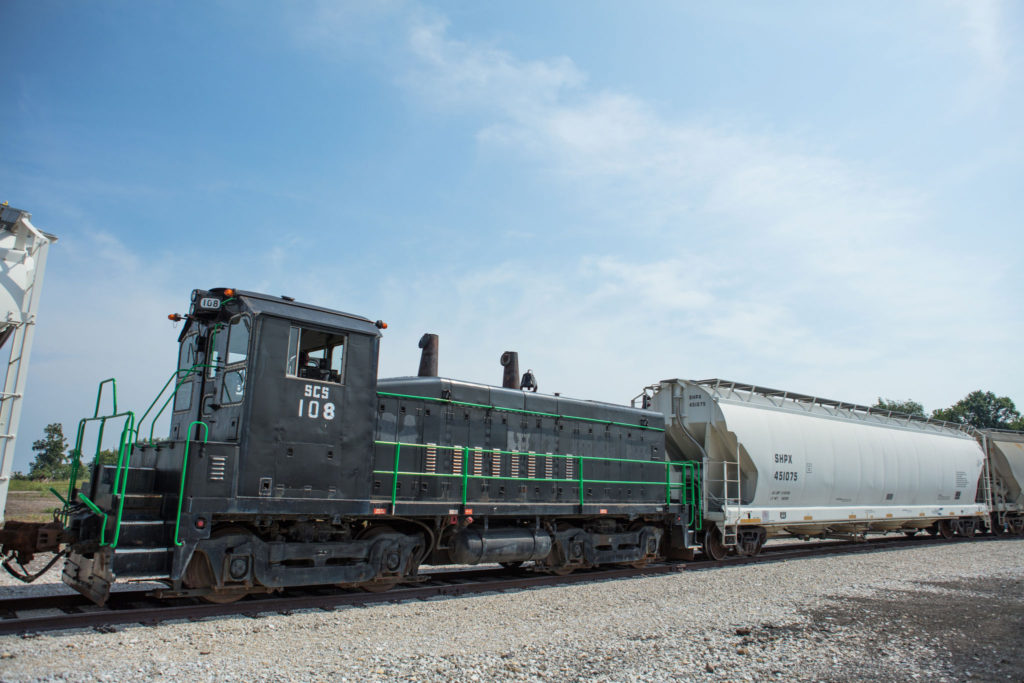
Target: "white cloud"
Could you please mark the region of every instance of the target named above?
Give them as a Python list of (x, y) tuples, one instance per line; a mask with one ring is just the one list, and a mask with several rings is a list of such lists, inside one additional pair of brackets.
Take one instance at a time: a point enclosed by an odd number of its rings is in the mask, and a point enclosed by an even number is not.
[[(495, 48), (449, 39), (445, 22), (433, 21), (410, 28), (415, 91), (431, 105), (478, 112), (483, 119), (476, 137), (481, 145), (529, 160), (561, 187), (594, 222), (577, 253), (567, 254), (557, 265), (531, 272), (544, 286), (525, 284), (512, 263), (459, 275), (459, 306), (478, 322), (488, 311), (474, 302), (503, 302), (499, 314), (514, 328), (567, 331), (558, 334), (561, 356), (523, 336), (522, 343), (534, 353), (592, 364), (613, 354), (628, 330), (643, 359), (620, 353), (618, 377), (649, 377), (708, 365), (729, 368), (810, 383), (795, 390), (824, 390), (859, 401), (892, 386), (894, 396), (924, 384), (935, 393), (937, 382), (921, 377), (977, 341), (977, 331), (1014, 300), (998, 287), (1007, 275), (983, 255), (941, 243), (928, 195), (893, 181), (879, 170), (854, 164), (790, 138), (697, 119), (668, 117), (634, 95), (587, 89), (585, 75), (565, 57), (545, 61), (521, 59)], [(974, 15), (975, 39), (993, 68), (1000, 54), (992, 7)], [(608, 388), (583, 381), (586, 390), (606, 399)], [(964, 381), (968, 373), (952, 370), (945, 383)], [(611, 257), (607, 252), (625, 244), (636, 246)], [(974, 373), (995, 373), (995, 363)], [(946, 400), (961, 389), (945, 387)], [(1008, 321), (1009, 326), (1022, 333), (1020, 321)]]
[(986, 76), (995, 81), (1001, 81), (1007, 76), (1006, 49), (1002, 28), (1003, 12), (1002, 3), (998, 0), (955, 0), (953, 4), (962, 14), (961, 24), (965, 34), (966, 42), (973, 51)]

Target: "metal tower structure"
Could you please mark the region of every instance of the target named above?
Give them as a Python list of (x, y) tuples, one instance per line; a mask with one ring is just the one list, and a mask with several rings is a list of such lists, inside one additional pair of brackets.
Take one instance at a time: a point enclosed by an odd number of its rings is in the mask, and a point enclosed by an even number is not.
[(0, 208), (0, 348), (9, 347), (10, 351), (3, 388), (0, 394), (0, 525), (3, 522), (21, 412), (36, 318), (49, 245), (56, 241), (56, 237), (38, 230), (30, 221), (31, 213), (10, 207), (5, 202)]

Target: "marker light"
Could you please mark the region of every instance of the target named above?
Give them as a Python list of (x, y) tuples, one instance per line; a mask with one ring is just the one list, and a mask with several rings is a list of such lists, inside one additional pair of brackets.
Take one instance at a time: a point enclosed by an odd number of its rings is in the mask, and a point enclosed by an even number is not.
[(378, 320), (375, 322), (375, 326), (379, 329), (386, 329), (388, 328), (388, 324), (382, 320)]
[(224, 295), (228, 297), (232, 297), (235, 296), (235, 290), (232, 288), (228, 288), (224, 290)]
[(176, 313), (172, 313), (167, 316), (169, 320), (177, 322), (183, 320), (183, 316), (180, 316), (182, 315)]

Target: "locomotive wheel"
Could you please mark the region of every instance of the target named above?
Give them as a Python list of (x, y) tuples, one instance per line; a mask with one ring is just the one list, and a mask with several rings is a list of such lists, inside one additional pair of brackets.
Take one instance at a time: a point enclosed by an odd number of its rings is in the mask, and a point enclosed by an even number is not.
[(945, 539), (952, 539), (955, 534), (955, 530), (950, 520), (940, 520), (938, 523), (938, 533)]
[(928, 534), (933, 537), (937, 535), (939, 532), (938, 528), (937, 523), (932, 525), (926, 529)]
[[(209, 588), (212, 592), (199, 596), (203, 601), (214, 604), (229, 604), (235, 602), (248, 595), (248, 589), (240, 588), (221, 590), (214, 588), (215, 577), (206, 554), (197, 551), (190, 562), (182, 578), (183, 582), (186, 587), (194, 589)], [(238, 526), (229, 526), (216, 530), (211, 535), (211, 539), (233, 534), (250, 534), (249, 530)]]
[[(411, 555), (401, 576), (389, 577), (384, 580), (375, 580), (357, 585), (364, 591), (374, 593), (382, 593), (392, 589), (408, 577), (416, 574), (419, 568), (420, 552)], [(367, 540), (386, 534), (401, 533), (386, 525), (372, 527), (360, 536), (360, 540)]]
[(703, 551), (705, 556), (711, 560), (720, 561), (726, 557), (728, 550), (723, 542), (722, 533), (719, 528), (714, 527), (705, 532), (703, 544)]

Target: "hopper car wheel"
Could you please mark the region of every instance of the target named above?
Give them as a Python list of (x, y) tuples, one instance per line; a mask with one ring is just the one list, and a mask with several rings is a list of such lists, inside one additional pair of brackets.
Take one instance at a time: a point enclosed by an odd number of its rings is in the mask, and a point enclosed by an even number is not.
[(503, 568), (507, 570), (512, 570), (519, 569), (525, 563), (522, 561), (512, 561), (510, 562), (499, 562), (499, 565)]
[(940, 520), (938, 523), (938, 533), (945, 539), (952, 539), (955, 534), (955, 530), (950, 520)]
[(576, 567), (572, 566), (562, 566), (548, 569), (548, 572), (556, 576), (566, 576), (570, 574), (574, 571)]
[(927, 528), (927, 533), (931, 536), (936, 536), (939, 532), (937, 525), (938, 524), (933, 524), (933, 525)]
[[(229, 604), (239, 600), (247, 595), (248, 591), (244, 588), (221, 590), (213, 590), (213, 585), (215, 578), (207, 556), (203, 553), (196, 552), (193, 556), (182, 578), (185, 586), (195, 589), (202, 588), (211, 588), (212, 592), (199, 596), (203, 601), (214, 604)], [(211, 538), (216, 538), (232, 534), (250, 534), (249, 530), (238, 526), (229, 526), (216, 530), (211, 534)]]
[(728, 552), (728, 548), (724, 545), (721, 531), (718, 527), (714, 527), (705, 532), (703, 544), (703, 551), (705, 556), (709, 559), (719, 561), (725, 558)]
[(1007, 530), (1001, 522), (1000, 522), (998, 513), (991, 513), (990, 518), (990, 526), (991, 534), (995, 536), (1003, 536), (1007, 534)]
[(906, 537), (912, 537), (916, 536), (919, 530), (918, 529), (915, 529), (911, 530), (906, 530), (903, 532)]
[(765, 539), (764, 535), (759, 534), (755, 540), (750, 540), (749, 536), (746, 538), (741, 538), (736, 547), (736, 555), (743, 557), (752, 557), (757, 555), (761, 552)]

